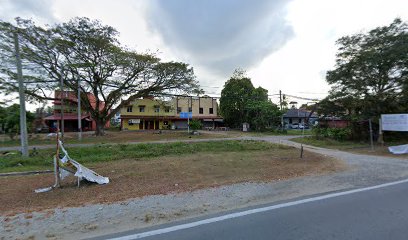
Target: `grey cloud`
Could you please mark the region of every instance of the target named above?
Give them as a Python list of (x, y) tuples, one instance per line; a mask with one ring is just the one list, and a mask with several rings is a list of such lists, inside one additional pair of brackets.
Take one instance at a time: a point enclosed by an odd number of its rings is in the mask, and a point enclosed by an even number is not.
[(258, 63), (266, 56), (280, 48), (294, 36), (293, 28), (285, 21), (287, 0), (199, 0), (156, 0), (149, 5), (149, 23), (151, 28), (160, 35), (165, 43), (189, 59), (193, 64), (202, 66), (214, 73), (225, 76), (230, 75), (235, 68), (240, 67), (248, 69)]
[(1, 0), (0, 15), (2, 20), (11, 21), (16, 17), (29, 18), (36, 20), (42, 21), (47, 23), (51, 22), (55, 22), (55, 18), (52, 11), (53, 1), (51, 0)]

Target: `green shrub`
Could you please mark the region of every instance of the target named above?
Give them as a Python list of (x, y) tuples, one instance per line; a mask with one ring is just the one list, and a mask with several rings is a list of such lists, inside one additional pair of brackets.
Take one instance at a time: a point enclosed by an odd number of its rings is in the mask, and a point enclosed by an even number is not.
[(192, 120), (191, 120), (189, 124), (190, 128), (194, 131), (197, 130), (202, 129), (202, 124), (200, 120), (194, 120), (196, 119)]
[(341, 141), (350, 139), (352, 135), (352, 131), (351, 128), (323, 128), (319, 126), (317, 126), (312, 129), (312, 132), (315, 138), (318, 139), (322, 138), (322, 137), (326, 138), (330, 138), (336, 140)]

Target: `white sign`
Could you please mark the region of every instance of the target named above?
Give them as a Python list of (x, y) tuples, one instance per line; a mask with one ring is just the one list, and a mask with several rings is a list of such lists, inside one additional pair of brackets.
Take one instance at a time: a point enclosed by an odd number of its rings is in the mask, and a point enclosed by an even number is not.
[(140, 119), (130, 119), (129, 122), (130, 123), (136, 124), (140, 124)]
[(408, 131), (408, 114), (382, 114), (381, 116), (382, 130), (385, 131)]

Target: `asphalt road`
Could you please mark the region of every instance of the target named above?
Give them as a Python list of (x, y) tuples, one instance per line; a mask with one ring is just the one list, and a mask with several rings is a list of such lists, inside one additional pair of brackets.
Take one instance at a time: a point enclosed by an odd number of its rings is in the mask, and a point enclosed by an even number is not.
[(106, 236), (100, 239), (109, 239), (113, 238), (157, 240), (162, 239), (171, 240), (196, 239), (194, 240), (221, 239), (225, 240), (232, 239), (346, 239), (368, 239), (372, 240), (379, 239), (408, 239), (408, 180), (395, 184), (378, 186), (368, 189), (363, 189), (312, 197), (268, 206), (261, 206), (236, 212), (205, 219), (199, 219), (174, 225), (159, 226), (154, 228)]

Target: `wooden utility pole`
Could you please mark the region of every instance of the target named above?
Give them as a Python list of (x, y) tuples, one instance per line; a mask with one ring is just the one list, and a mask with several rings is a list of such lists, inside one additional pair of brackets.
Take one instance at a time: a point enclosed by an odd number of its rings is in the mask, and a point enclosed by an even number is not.
[(373, 139), (373, 135), (372, 124), (371, 118), (369, 118), (369, 126), (370, 142), (371, 150), (374, 151)]
[(55, 183), (53, 187), (60, 187), (60, 183), (61, 179), (60, 176), (60, 172), (59, 163), (60, 159), (59, 155), (60, 151), (59, 138), (59, 123), (57, 128), (56, 143), (56, 153), (54, 157), (54, 169), (55, 179)]
[(64, 102), (63, 81), (64, 67), (62, 67), (60, 75), (60, 104), (61, 118), (61, 127), (60, 125), (61, 133), (61, 138), (63, 141), (64, 135)]
[(283, 131), (284, 128), (283, 123), (284, 125), (283, 120), (283, 109), (282, 96), (282, 92), (283, 91), (279, 90), (280, 104), (280, 108), (282, 112), (281, 121), (281, 127)]
[(82, 127), (81, 120), (82, 122), (81, 111), (81, 100), (80, 93), (81, 95), (80, 86), (80, 81), (78, 76), (78, 93), (77, 91), (78, 97), (78, 101), (77, 99), (78, 107), (78, 111), (77, 109), (78, 117), (78, 140), (81, 141), (82, 139)]
[(14, 42), (15, 52), (17, 67), (17, 74), (19, 89), (20, 114), (20, 132), (21, 148), (21, 152), (23, 157), (29, 157), (28, 150), (27, 127), (26, 122), (26, 118), (25, 97), (25, 89), (23, 81), (22, 72), (22, 67), (19, 48), (19, 43), (18, 36), (17, 32), (14, 32)]

